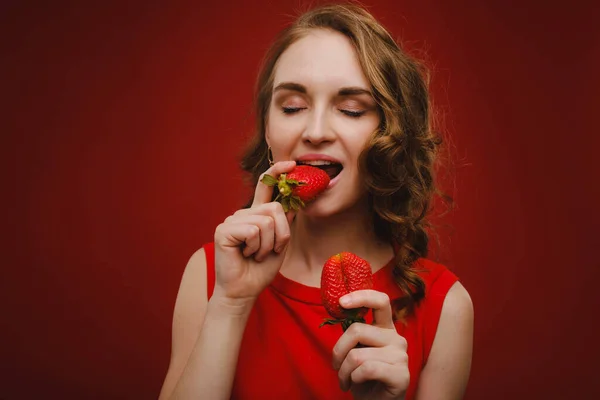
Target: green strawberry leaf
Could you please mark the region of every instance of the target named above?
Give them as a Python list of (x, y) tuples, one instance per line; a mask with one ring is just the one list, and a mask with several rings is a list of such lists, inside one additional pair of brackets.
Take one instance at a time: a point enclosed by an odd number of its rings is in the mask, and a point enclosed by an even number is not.
[(282, 209), (283, 207), (284, 212), (288, 212), (290, 208), (289, 198), (287, 197), (285, 197), (281, 199)]
[(324, 321), (319, 325), (319, 329), (320, 328), (325, 325), (335, 325), (341, 323), (343, 323), (344, 320), (330, 319), (324, 319)]
[(346, 319), (342, 321), (342, 328), (344, 332), (348, 329), (350, 325), (356, 322), (365, 323), (365, 322), (364, 318), (346, 318)]
[(291, 208), (295, 210), (299, 210), (302, 205), (302, 200), (300, 200), (297, 196), (293, 196), (289, 198)]
[(261, 182), (268, 186), (273, 186), (277, 184), (279, 182), (273, 176), (266, 174), (265, 174), (261, 180)]
[(344, 319), (325, 319), (319, 326), (319, 328), (325, 325), (332, 325), (341, 324), (344, 332), (348, 329), (351, 324), (356, 322), (365, 323), (365, 322), (364, 318), (348, 318)]

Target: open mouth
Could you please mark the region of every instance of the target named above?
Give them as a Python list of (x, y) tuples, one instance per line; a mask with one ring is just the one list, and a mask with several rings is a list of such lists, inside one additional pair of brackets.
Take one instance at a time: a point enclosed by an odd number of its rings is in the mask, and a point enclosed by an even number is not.
[(332, 180), (341, 172), (343, 168), (342, 164), (334, 162), (323, 160), (318, 160), (316, 161), (297, 161), (297, 165), (309, 165), (321, 169), (327, 173), (331, 180)]

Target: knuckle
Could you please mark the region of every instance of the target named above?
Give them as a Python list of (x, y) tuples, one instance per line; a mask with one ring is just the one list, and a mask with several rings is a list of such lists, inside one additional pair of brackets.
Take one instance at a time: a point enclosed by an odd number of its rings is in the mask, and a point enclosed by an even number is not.
[(381, 300), (382, 303), (388, 305), (386, 304), (390, 304), (390, 299), (388, 294), (386, 293), (380, 292)]
[(409, 358), (407, 353), (405, 352), (401, 352), (400, 355), (399, 359), (400, 363), (404, 364), (408, 364)]
[(340, 344), (336, 345), (335, 345), (332, 351), (332, 355), (334, 359), (339, 359), (341, 354), (341, 349), (339, 345)]
[(360, 365), (363, 360), (362, 357), (362, 353), (358, 350), (360, 349), (352, 349), (348, 354), (347, 358), (348, 358), (350, 362), (354, 365)]
[(377, 374), (377, 365), (374, 363), (367, 362), (362, 365), (364, 375), (369, 378), (374, 378)]
[(408, 344), (406, 338), (400, 335), (396, 335), (397, 337), (398, 344), (400, 348), (405, 349), (407, 348)]
[(215, 228), (215, 232), (214, 234), (215, 238), (223, 235), (223, 227), (224, 223), (220, 224)]
[(265, 218), (265, 224), (268, 229), (273, 229), (275, 224), (273, 218), (268, 216), (266, 217)]
[(269, 202), (265, 203), (264, 203), (257, 205), (256, 210), (256, 214), (265, 215), (270, 213), (270, 206), (271, 206)]
[(261, 216), (260, 221), (260, 225), (262, 229), (267, 230), (272, 230), (274, 226), (274, 224), (273, 219), (267, 216)]
[(406, 352), (402, 351), (394, 350), (393, 352), (392, 363), (400, 365), (407, 364), (408, 360), (408, 355)]
[(401, 387), (406, 388), (409, 386), (410, 382), (410, 373), (408, 367), (402, 369), (402, 371), (399, 375), (399, 382)]
[(260, 232), (260, 231), (259, 227), (253, 225), (248, 228), (249, 230), (248, 236), (251, 238), (254, 238), (258, 236)]
[(347, 332), (351, 335), (352, 338), (357, 339), (361, 337), (364, 330), (360, 323), (354, 323), (348, 328)]
[(282, 204), (276, 201), (274, 201), (269, 203), (268, 202), (267, 208), (268, 206), (268, 210), (275, 214), (282, 210), (283, 213), (283, 209)]
[(222, 232), (221, 234), (221, 230), (218, 226), (215, 228), (215, 232), (213, 236), (213, 239), (216, 245), (221, 243), (221, 239), (223, 236)]

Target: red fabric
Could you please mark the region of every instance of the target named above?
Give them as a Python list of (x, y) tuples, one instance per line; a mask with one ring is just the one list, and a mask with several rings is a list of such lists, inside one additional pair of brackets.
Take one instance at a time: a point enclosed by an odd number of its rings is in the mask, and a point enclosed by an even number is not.
[[(336, 371), (331, 368), (332, 348), (342, 334), (341, 326), (326, 326), (319, 328), (320, 323), (328, 316), (320, 301), (320, 289), (303, 285), (278, 274), (272, 283), (258, 298), (247, 323), (239, 356), (232, 396), (233, 399), (250, 399), (279, 398), (288, 400), (299, 399), (352, 399), (351, 395), (340, 390)], [(421, 258), (416, 264), (416, 268), (426, 285), (426, 296), (406, 323), (396, 322), (396, 329), (408, 342), (409, 367), (411, 378), (406, 400), (413, 399), (421, 371), (429, 355), (436, 331), (444, 299), (448, 291), (458, 278), (444, 266)], [(374, 273), (374, 289), (388, 294), (391, 299), (400, 298), (401, 292), (393, 281), (391, 263)], [(214, 247), (211, 243), (204, 246), (207, 258), (209, 296), (214, 284)], [(366, 321), (371, 323), (372, 317), (370, 312)]]
[(212, 297), (213, 291), (214, 291), (215, 279), (214, 254), (214, 243), (210, 243), (206, 244), (203, 247), (207, 261), (207, 294), (208, 298)]

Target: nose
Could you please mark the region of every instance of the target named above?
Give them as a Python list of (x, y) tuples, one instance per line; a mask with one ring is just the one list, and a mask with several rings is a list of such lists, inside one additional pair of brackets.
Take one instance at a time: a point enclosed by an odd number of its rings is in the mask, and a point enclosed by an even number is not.
[(335, 134), (331, 128), (328, 118), (327, 112), (324, 110), (319, 110), (315, 109), (311, 114), (303, 134), (303, 140), (317, 146), (322, 143), (334, 141)]

